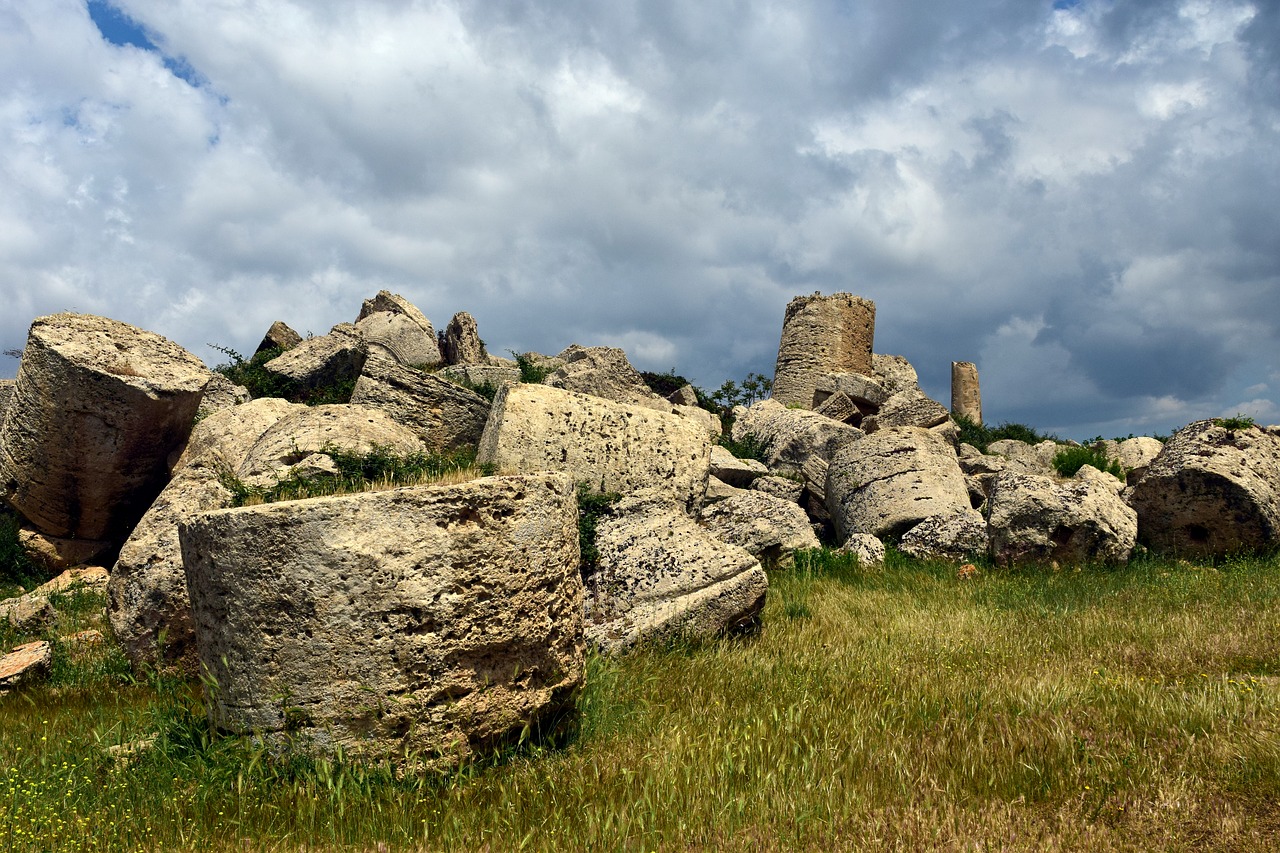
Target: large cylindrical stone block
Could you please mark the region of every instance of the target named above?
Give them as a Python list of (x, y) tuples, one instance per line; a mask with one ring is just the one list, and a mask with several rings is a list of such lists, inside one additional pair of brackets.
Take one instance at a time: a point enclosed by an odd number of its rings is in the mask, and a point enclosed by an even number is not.
[(973, 362), (951, 362), (951, 410), (953, 415), (963, 417), (977, 424), (983, 423), (982, 416), (981, 398), (977, 368)]
[(585, 646), (575, 484), (570, 476), (545, 473), (279, 503), (197, 514), (180, 526), (179, 533), (201, 659), (218, 685), (209, 697), (211, 715), (218, 726), (325, 754), (337, 752), (428, 767), (446, 766), (483, 754), (571, 709), (585, 675)]
[(0, 486), (7, 501), (43, 533), (57, 537), (122, 541), (168, 480), (167, 457), (187, 440), (210, 373), (199, 359), (170, 340), (127, 324), (97, 316), (65, 313), (38, 318), (32, 324), (14, 392), (0, 427)]
[(845, 446), (834, 456), (827, 470), (826, 493), (827, 507), (841, 542), (853, 534), (869, 533), (880, 538), (899, 536), (926, 518), (939, 515), (953, 515), (971, 507), (967, 487), (954, 450), (943, 437), (927, 429), (916, 427), (896, 427), (879, 431)]
[(815, 391), (820, 377), (832, 373), (873, 374), (872, 352), (875, 320), (875, 303), (844, 292), (828, 296), (816, 295), (797, 297), (787, 304), (772, 389), (772, 398), (786, 405), (798, 404), (806, 408), (813, 408)]

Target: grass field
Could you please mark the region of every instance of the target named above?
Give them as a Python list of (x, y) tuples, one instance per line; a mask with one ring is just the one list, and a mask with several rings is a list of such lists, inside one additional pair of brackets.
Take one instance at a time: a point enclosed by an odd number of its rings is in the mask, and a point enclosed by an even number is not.
[(888, 849), (1280, 850), (1280, 560), (1236, 560), (1215, 567), (1151, 560), (1120, 569), (989, 571), (962, 581), (953, 567), (892, 558), (884, 570), (864, 571), (828, 552), (811, 552), (793, 569), (774, 572), (763, 628), (757, 636), (655, 648), (591, 664), (578, 732), (564, 744), (531, 744), (448, 777), (397, 779), (383, 768), (270, 756), (246, 740), (216, 737), (207, 729), (193, 684), (131, 677), (109, 644), (76, 653), (63, 648), (48, 685), (0, 698), (0, 850), (212, 849), (217, 850), (775, 850)]

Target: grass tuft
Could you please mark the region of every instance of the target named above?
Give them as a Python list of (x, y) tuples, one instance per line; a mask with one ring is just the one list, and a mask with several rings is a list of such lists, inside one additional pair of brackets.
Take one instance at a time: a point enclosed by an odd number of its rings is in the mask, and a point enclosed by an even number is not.
[(1126, 478), (1126, 472), (1118, 462), (1109, 458), (1104, 450), (1089, 446), (1067, 446), (1056, 453), (1051, 464), (1061, 477), (1073, 477), (1084, 465), (1089, 465), (1102, 472), (1111, 474), (1123, 482)]

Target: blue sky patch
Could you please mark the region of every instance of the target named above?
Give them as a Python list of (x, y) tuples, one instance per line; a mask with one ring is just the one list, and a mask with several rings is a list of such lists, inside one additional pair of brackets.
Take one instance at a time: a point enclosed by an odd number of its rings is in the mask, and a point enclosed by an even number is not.
[(207, 81), (182, 57), (173, 57), (165, 54), (149, 36), (144, 28), (122, 11), (106, 0), (88, 0), (87, 7), (91, 19), (105, 40), (111, 44), (119, 46), (131, 46), (160, 55), (166, 69), (192, 86), (197, 88)]

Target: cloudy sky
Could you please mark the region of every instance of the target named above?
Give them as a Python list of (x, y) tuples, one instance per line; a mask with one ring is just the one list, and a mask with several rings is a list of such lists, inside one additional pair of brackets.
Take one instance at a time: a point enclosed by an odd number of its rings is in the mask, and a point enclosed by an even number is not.
[[(947, 403), (951, 360), (978, 363), (988, 422), (1020, 421), (1073, 438), (1168, 431), (1199, 417), (1244, 413), (1273, 424), (1280, 414), (1280, 0), (697, 0), (439, 0), (90, 0), (0, 0), (0, 349), (20, 347), (32, 317), (65, 310), (103, 314), (160, 332), (217, 364), (210, 342), (250, 352), (273, 319), (319, 334), (355, 316), (363, 299), (384, 288), (406, 295), (441, 328), (456, 311), (470, 310), (491, 350), (557, 352), (569, 343), (621, 345), (640, 369), (675, 369), (709, 389), (753, 370), (771, 375), (785, 304), (798, 293), (849, 291), (877, 302), (876, 350), (909, 357), (931, 395)], [(13, 376), (17, 360), (0, 357), (0, 376)]]

